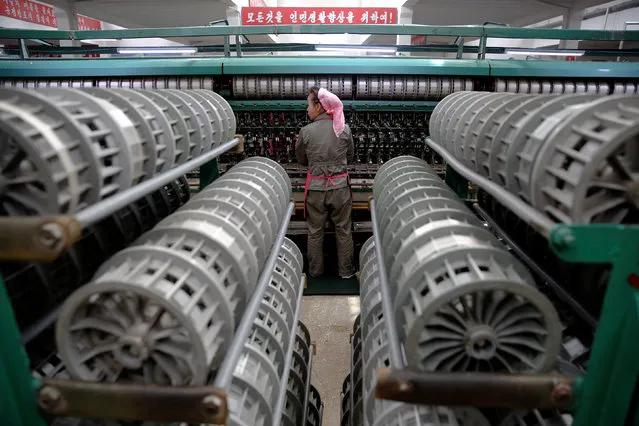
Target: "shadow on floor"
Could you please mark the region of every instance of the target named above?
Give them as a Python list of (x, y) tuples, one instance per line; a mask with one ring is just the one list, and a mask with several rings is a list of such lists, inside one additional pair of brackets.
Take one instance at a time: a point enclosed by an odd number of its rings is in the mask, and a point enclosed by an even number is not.
[[(334, 234), (326, 233), (324, 240), (324, 252), (325, 274), (317, 278), (308, 278), (307, 285), (303, 295), (359, 295), (359, 281), (354, 277), (350, 279), (343, 279), (338, 275), (337, 266), (337, 249)], [(362, 245), (367, 240), (370, 235), (359, 233), (353, 233), (354, 247), (354, 267), (359, 271), (359, 256)], [(304, 271), (308, 273), (308, 263), (306, 253), (306, 235), (290, 235), (289, 238), (299, 247), (303, 254), (304, 260)]]
[(304, 291), (304, 296), (315, 295), (359, 295), (359, 281), (354, 277), (347, 279), (343, 279), (338, 276), (325, 276), (327, 277), (312, 278), (308, 278), (306, 287)]

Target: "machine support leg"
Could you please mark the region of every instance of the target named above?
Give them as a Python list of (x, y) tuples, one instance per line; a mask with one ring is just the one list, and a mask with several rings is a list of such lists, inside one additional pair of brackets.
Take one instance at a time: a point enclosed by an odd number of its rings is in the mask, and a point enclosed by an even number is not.
[(2, 325), (0, 329), (0, 371), (0, 386), (3, 390), (0, 394), (0, 418), (4, 421), (1, 423), (16, 426), (44, 426), (44, 422), (38, 414), (36, 386), (30, 372), (29, 365), (29, 360), (20, 341), (19, 329), (15, 319), (13, 310), (1, 276), (0, 277), (0, 321)]
[(445, 173), (445, 181), (448, 186), (453, 189), (458, 196), (463, 200), (466, 200), (468, 197), (468, 187), (469, 183), (467, 179), (465, 178), (449, 165), (447, 163)]
[(220, 176), (219, 164), (216, 158), (213, 160), (204, 164), (200, 167), (200, 177), (199, 190), (202, 190)]
[(639, 328), (639, 226), (601, 225), (558, 225), (551, 232), (550, 245), (557, 255), (568, 262), (587, 263), (612, 263), (612, 269), (588, 365), (587, 375), (576, 395), (576, 408), (575, 425), (586, 426), (623, 425), (630, 413), (632, 398), (639, 375), (639, 364), (636, 360), (639, 344), (636, 333)]

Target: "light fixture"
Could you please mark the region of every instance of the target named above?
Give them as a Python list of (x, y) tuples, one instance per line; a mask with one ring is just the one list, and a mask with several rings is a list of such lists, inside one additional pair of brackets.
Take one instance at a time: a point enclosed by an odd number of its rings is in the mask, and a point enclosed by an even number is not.
[(120, 54), (193, 54), (198, 52), (198, 49), (194, 47), (188, 47), (182, 48), (178, 47), (172, 48), (141, 48), (131, 47), (129, 48), (118, 48), (117, 51)]
[(519, 55), (540, 56), (581, 56), (585, 54), (585, 50), (572, 50), (550, 49), (516, 49), (510, 48), (505, 50), (505, 54)]
[(315, 46), (315, 50), (318, 51), (346, 52), (353, 52), (376, 53), (397, 53), (397, 48), (393, 47), (378, 47), (374, 46), (366, 47), (359, 45), (347, 46), (349, 45), (333, 46), (324, 45), (322, 46)]

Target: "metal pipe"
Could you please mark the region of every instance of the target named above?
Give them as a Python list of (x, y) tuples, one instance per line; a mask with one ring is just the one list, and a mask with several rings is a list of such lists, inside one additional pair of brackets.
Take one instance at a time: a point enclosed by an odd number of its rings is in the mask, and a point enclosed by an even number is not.
[(224, 38), (224, 56), (226, 57), (230, 57), (230, 37), (229, 35), (225, 35)]
[(513, 241), (488, 213), (475, 203), (473, 207), (478, 213), (503, 239), (506, 243), (517, 255), (521, 259), (538, 275), (549, 285), (558, 297), (573, 308), (579, 316), (594, 329), (597, 325), (597, 322), (593, 316), (589, 314), (587, 310), (578, 302), (558, 283), (549, 275)]
[(482, 60), (485, 59), (487, 44), (487, 36), (483, 34), (480, 38), (478, 55), (478, 59)]
[(83, 228), (99, 221), (111, 215), (116, 211), (126, 206), (140, 198), (160, 188), (169, 182), (176, 179), (195, 168), (217, 157), (238, 144), (241, 140), (236, 138), (217, 147), (210, 151), (172, 169), (168, 171), (155, 176), (136, 185), (88, 207), (74, 215), (76, 220), (80, 223)]
[(488, 192), (498, 201), (509, 208), (513, 212), (546, 238), (548, 238), (552, 228), (556, 225), (550, 219), (530, 206), (514, 195), (495, 183), (473, 171), (464, 165), (445, 149), (436, 143), (431, 139), (427, 137), (426, 142), (429, 147), (435, 151), (452, 167), (461, 175), (470, 181), (476, 184)]
[(458, 46), (456, 59), (461, 59), (463, 58), (464, 46), (465, 40), (464, 42), (464, 37), (458, 37)]
[(279, 229), (277, 236), (259, 279), (257, 286), (237, 328), (232, 342), (221, 364), (214, 382), (214, 386), (221, 388), (228, 388), (231, 382), (236, 363), (242, 352), (246, 341), (252, 328), (253, 324), (266, 290), (269, 285), (278, 255), (279, 250), (283, 243), (294, 207), (294, 203), (292, 201), (289, 205)]
[(237, 57), (241, 57), (242, 55), (242, 49), (241, 36), (237, 35), (239, 36), (235, 36), (235, 40), (236, 52)]
[[(303, 407), (303, 412), (301, 425), (305, 425), (307, 424), (309, 396), (312, 376), (313, 351), (309, 350), (309, 360), (307, 368), (307, 376), (305, 385)], [(319, 423), (321, 426), (321, 421)]]
[(36, 337), (55, 322), (61, 307), (61, 305), (58, 305), (50, 311), (44, 316), (40, 318), (37, 322), (28, 327), (21, 335), (20, 344), (25, 345), (32, 341)]
[(21, 59), (29, 59), (30, 55), (29, 54), (29, 50), (25, 40), (23, 39), (19, 39), (20, 53), (19, 55)]
[(377, 373), (376, 398), (416, 404), (430, 405), (461, 406), (542, 409), (564, 408), (570, 406), (574, 400), (575, 378), (556, 374), (514, 374), (472, 373), (462, 372), (458, 373), (424, 372), (407, 369), (396, 370), (380, 369)]
[(283, 372), (280, 383), (281, 383), (280, 393), (273, 414), (273, 425), (280, 425), (283, 411), (286, 403), (287, 395), (287, 386), (291, 368), (294, 348), (295, 346), (296, 333), (302, 302), (306, 277), (302, 276), (300, 283), (299, 292), (296, 309), (295, 308), (293, 327), (290, 333), (289, 344), (286, 355), (286, 359)]
[(393, 298), (390, 292), (384, 259), (381, 247), (382, 247), (381, 236), (375, 208), (375, 200), (371, 199), (370, 203), (371, 221), (373, 232), (379, 280), (379, 288), (382, 298), (382, 302), (384, 321), (386, 325), (390, 356), (391, 367), (396, 368), (403, 368), (404, 364), (395, 320), (395, 315), (393, 311)]

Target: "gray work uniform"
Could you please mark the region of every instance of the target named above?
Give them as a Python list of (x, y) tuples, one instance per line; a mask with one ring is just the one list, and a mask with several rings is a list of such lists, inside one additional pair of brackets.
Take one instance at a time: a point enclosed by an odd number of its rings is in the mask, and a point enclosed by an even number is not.
[[(353, 272), (353, 245), (351, 223), (352, 200), (348, 177), (310, 180), (306, 201), (306, 209), (308, 232), (307, 254), (309, 263), (309, 274), (314, 277), (324, 274), (323, 244), (325, 223), (329, 216), (334, 224), (337, 242), (338, 260), (338, 269), (340, 276), (350, 276)], [(321, 114), (311, 123), (300, 130), (296, 155), (299, 165), (308, 165), (311, 176), (331, 176), (343, 174), (347, 171), (346, 165), (353, 160), (354, 147), (351, 130), (347, 124), (339, 138), (335, 136), (332, 125), (332, 117), (327, 114)]]

